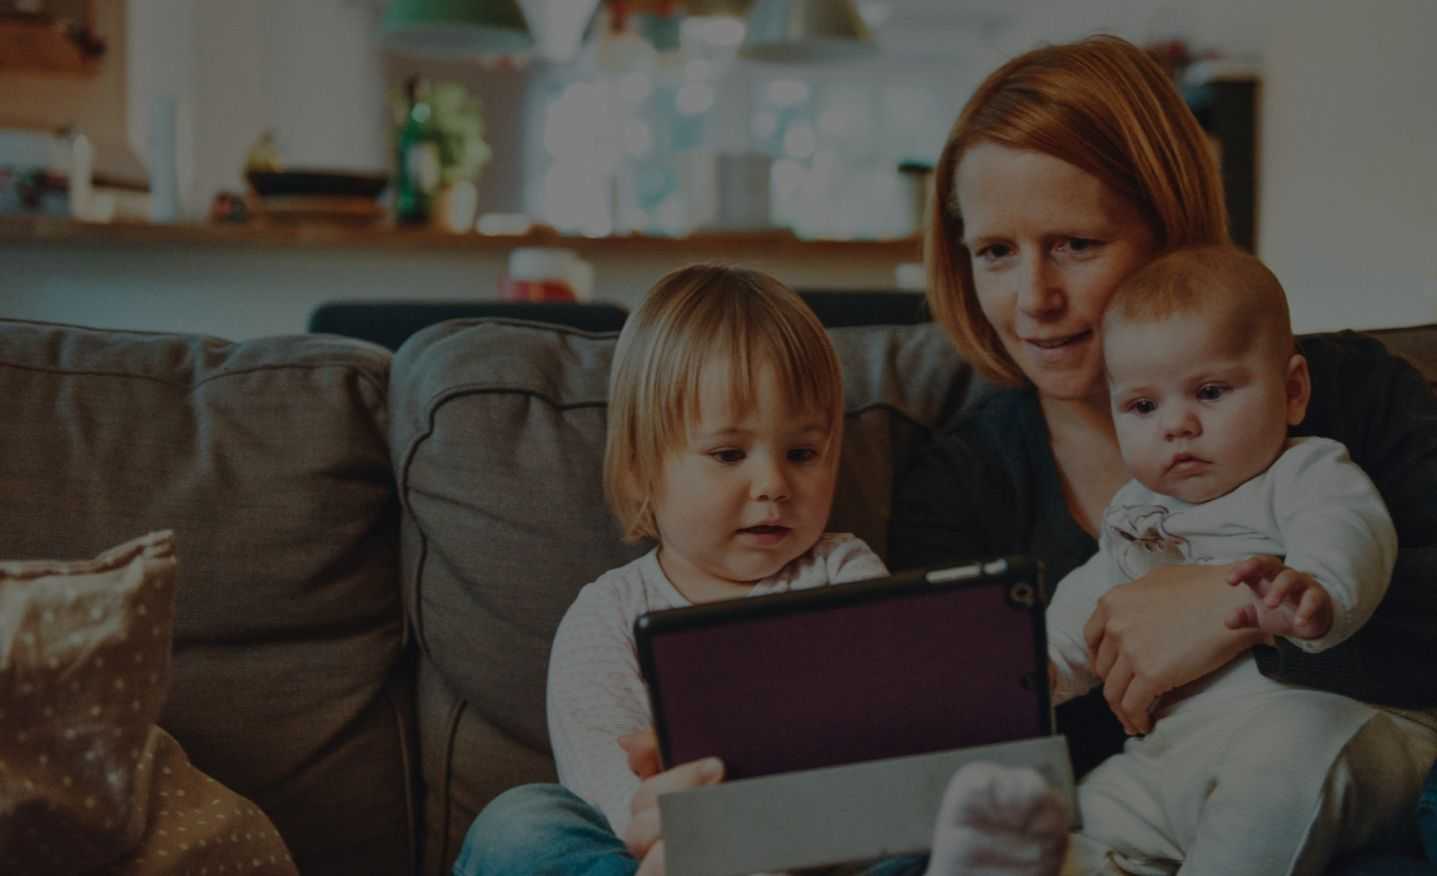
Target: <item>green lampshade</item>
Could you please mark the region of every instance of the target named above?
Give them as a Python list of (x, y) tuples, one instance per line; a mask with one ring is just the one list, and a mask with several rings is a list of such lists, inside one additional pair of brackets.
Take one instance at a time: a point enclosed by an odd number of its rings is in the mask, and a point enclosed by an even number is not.
[(389, 49), (402, 54), (430, 57), (460, 58), (486, 54), (503, 54), (527, 51), (535, 44), (517, 0), (392, 0), (387, 7), (382, 26), (385, 44)]
[(845, 60), (873, 53), (876, 48), (868, 29), (852, 0), (756, 0), (747, 18), (747, 35), (739, 50), (740, 54), (756, 60), (782, 62), (817, 62)]

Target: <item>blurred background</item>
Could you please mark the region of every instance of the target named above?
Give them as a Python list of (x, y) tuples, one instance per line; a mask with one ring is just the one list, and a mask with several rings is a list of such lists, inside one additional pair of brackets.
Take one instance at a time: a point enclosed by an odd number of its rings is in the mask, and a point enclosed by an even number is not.
[(1137, 2), (1133, 0), (378, 0), (0, 0), (0, 316), (242, 337), (302, 330), (317, 305), (337, 299), (580, 299), (630, 306), (664, 270), (701, 258), (755, 264), (802, 288), (873, 290), (921, 289), (919, 223), (930, 167), (957, 112), (978, 81), (1004, 59), (1038, 43), (1112, 31), (1149, 48), (1172, 72), (1222, 160), (1236, 239), (1265, 258), (1287, 285), (1299, 330), (1437, 322), (1437, 97), (1428, 0)]

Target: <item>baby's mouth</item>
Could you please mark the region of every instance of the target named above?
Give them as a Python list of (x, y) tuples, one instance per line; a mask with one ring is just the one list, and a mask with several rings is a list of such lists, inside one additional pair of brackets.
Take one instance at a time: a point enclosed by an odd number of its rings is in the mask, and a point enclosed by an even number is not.
[(785, 533), (789, 531), (789, 527), (775, 524), (764, 524), (740, 529), (739, 531), (743, 533), (766, 535), (776, 535)]

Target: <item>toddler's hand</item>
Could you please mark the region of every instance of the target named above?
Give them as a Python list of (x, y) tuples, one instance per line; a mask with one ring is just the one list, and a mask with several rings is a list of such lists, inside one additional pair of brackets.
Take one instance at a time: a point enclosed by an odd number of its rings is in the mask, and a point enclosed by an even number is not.
[(1326, 634), (1333, 623), (1333, 608), (1330, 594), (1310, 575), (1287, 567), (1275, 556), (1258, 555), (1233, 565), (1228, 582), (1234, 586), (1246, 584), (1255, 596), (1251, 602), (1232, 611), (1224, 620), (1229, 629), (1256, 628), (1272, 635), (1303, 639), (1316, 639)]

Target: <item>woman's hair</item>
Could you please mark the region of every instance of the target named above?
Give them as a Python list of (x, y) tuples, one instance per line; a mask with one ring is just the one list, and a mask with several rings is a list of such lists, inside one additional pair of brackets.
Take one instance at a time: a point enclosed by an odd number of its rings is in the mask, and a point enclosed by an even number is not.
[(1171, 318), (1200, 315), (1212, 320), (1224, 334), (1243, 344), (1267, 348), (1284, 360), (1295, 350), (1287, 299), (1280, 281), (1261, 260), (1231, 244), (1181, 248), (1163, 254), (1124, 279), (1108, 301), (1103, 321), (1105, 335), (1120, 324), (1143, 325), (1166, 321)]
[(1136, 207), (1152, 232), (1157, 252), (1180, 246), (1228, 242), (1227, 217), (1220, 175), (1206, 137), (1164, 69), (1143, 50), (1121, 38), (1103, 35), (1071, 43), (1040, 47), (1016, 57), (990, 74), (977, 88), (954, 123), (935, 168), (925, 236), (929, 306), (936, 320), (946, 328), (962, 355), (986, 376), (1015, 385), (1025, 381), (981, 310), (975, 293), (970, 255), (963, 244), (964, 224), (956, 193), (957, 167), (968, 149), (982, 142), (1040, 152), (1071, 164), (1089, 173)]
[(755, 385), (760, 371), (771, 366), (783, 403), (797, 414), (814, 411), (825, 416), (829, 431), (828, 455), (836, 467), (842, 431), (843, 392), (841, 369), (825, 328), (798, 295), (773, 278), (760, 272), (725, 266), (701, 265), (675, 270), (661, 279), (625, 323), (617, 342), (610, 372), (604, 487), (627, 541), (658, 536), (651, 502), (658, 488), (665, 456), (687, 444), (689, 425), (698, 419), (704, 369), (724, 367), (730, 377), (729, 402), (737, 412), (750, 410), (757, 396)]

